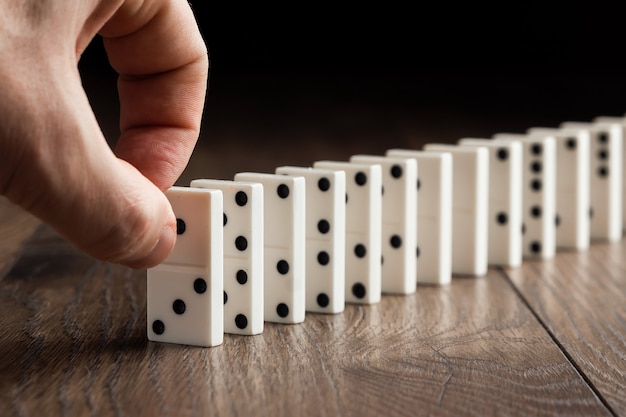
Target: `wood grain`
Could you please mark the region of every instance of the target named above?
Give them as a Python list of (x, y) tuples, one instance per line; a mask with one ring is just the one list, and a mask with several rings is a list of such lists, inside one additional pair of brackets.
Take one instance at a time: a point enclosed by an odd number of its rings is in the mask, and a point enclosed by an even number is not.
[(571, 252), (559, 253), (552, 262), (526, 262), (521, 269), (507, 272), (513, 283), (550, 332), (593, 386), (607, 402), (613, 412), (626, 416), (626, 243), (611, 244), (596, 242), (589, 251), (579, 253)]
[(348, 305), (344, 313), (336, 315), (309, 315), (303, 324), (295, 326), (267, 324), (264, 334), (252, 337), (226, 335), (223, 346), (208, 349), (147, 342), (145, 334), (146, 294), (145, 273), (97, 262), (77, 252), (44, 227), (38, 231), (0, 286), (0, 416), (58, 415), (171, 416), (235, 416), (356, 415), (360, 416), (467, 415), (570, 415), (611, 415), (498, 270), (481, 279), (455, 279), (448, 287), (422, 287), (412, 296), (385, 296), (380, 304), (372, 306)]
[(9, 202), (5, 197), (0, 196), (0, 278), (1, 280), (15, 260), (23, 246), (28, 239), (40, 224), (38, 220), (18, 207)]

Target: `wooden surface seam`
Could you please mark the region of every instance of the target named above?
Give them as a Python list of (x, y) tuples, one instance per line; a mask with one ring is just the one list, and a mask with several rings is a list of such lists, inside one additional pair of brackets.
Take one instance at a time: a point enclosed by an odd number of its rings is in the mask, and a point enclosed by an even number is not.
[(577, 369), (613, 415), (626, 415), (626, 270), (624, 261), (626, 253), (626, 242), (617, 243), (595, 242), (587, 252), (560, 252), (554, 260), (539, 262), (527, 262), (519, 269), (508, 271), (509, 279), (538, 320)]
[(524, 295), (517, 287), (510, 277), (503, 268), (498, 268), (507, 282), (509, 283), (520, 299), (526, 306), (553, 341), (574, 368), (602, 403), (613, 416), (617, 416), (618, 415), (611, 405), (598, 389), (590, 378), (567, 350), (563, 344), (559, 341), (558, 337), (554, 334), (538, 312), (533, 308), (532, 304), (528, 301)]

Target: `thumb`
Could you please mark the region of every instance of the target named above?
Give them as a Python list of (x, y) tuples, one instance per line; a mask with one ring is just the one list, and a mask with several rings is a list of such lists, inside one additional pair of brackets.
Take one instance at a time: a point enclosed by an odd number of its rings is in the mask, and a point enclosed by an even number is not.
[[(68, 239), (75, 242), (77, 246), (93, 256), (103, 260), (122, 264), (137, 269), (149, 268), (162, 262), (170, 253), (176, 241), (176, 219), (170, 204), (162, 191), (146, 178), (133, 166), (112, 156), (108, 162), (112, 163), (113, 169), (103, 171), (113, 173), (108, 178), (101, 182), (96, 181), (100, 189), (96, 192), (90, 190), (82, 194), (91, 199), (87, 203), (80, 198), (76, 210), (84, 216), (85, 222), (83, 227), (77, 228), (62, 220), (58, 223), (62, 233), (68, 233)], [(98, 164), (94, 164), (99, 172)]]

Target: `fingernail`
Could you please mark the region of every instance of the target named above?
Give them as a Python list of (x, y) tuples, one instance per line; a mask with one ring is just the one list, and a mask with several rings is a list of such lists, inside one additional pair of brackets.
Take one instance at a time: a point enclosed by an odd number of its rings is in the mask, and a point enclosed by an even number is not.
[(132, 262), (126, 264), (126, 266), (136, 269), (142, 269), (154, 267), (166, 259), (171, 252), (176, 242), (176, 231), (170, 226), (165, 226), (162, 231), (158, 241), (156, 245), (149, 255), (142, 259)]

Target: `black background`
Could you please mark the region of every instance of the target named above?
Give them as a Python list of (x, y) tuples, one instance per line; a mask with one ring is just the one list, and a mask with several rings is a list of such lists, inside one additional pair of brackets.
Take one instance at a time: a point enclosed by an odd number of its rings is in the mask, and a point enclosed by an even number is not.
[[(300, 4), (290, 7), (213, 5), (207, 6), (205, 1), (194, 1), (193, 5), (217, 68), (323, 68), (327, 69), (346, 68), (413, 69), (421, 71), (447, 71), (505, 68), (539, 69), (547, 65), (551, 69), (567, 69), (589, 54), (616, 52), (623, 44), (624, 23), (619, 10), (597, 6), (587, 1), (585, 5), (570, 5), (565, 9), (546, 6), (534, 6), (526, 2), (503, 2), (502, 6), (482, 6), (471, 1), (465, 4), (408, 2), (401, 6), (393, 3), (373, 3), (369, 6), (340, 6), (321, 3)], [(581, 67), (591, 70), (608, 63), (594, 60), (583, 60)]]
[[(487, 137), (499, 131), (519, 132), (531, 126), (553, 126), (565, 120), (588, 120), (598, 115), (623, 115), (626, 110), (626, 78), (624, 65), (626, 20), (618, 7), (590, 3), (559, 8), (525, 2), (501, 2), (500, 6), (473, 4), (378, 2), (367, 6), (317, 2), (270, 6), (196, 0), (191, 2), (211, 55), (211, 74), (202, 133), (212, 141), (250, 141), (258, 146), (275, 141), (289, 147), (310, 139), (351, 142), (368, 141), (396, 147), (414, 141), (452, 141), (464, 136)], [(85, 53), (80, 65), (88, 91), (107, 137), (114, 139), (115, 100), (103, 97), (104, 89), (91, 86), (109, 84), (115, 75), (107, 68), (100, 42), (96, 40)]]

